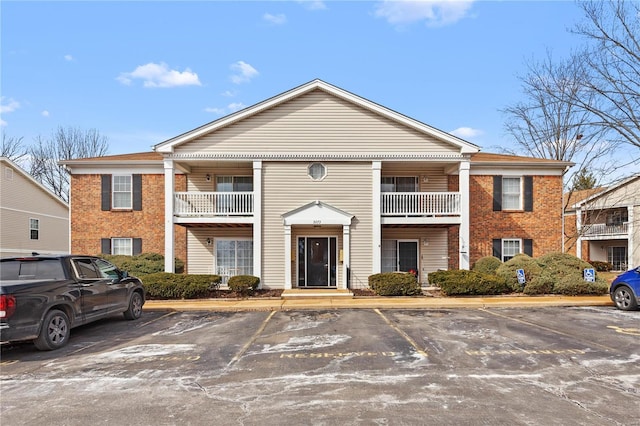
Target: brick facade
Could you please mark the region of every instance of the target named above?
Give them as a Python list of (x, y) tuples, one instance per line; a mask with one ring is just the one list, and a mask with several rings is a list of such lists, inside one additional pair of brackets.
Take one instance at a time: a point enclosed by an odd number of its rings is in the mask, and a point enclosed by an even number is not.
[(560, 252), (562, 248), (562, 213), (563, 193), (562, 176), (533, 176), (533, 212), (517, 211), (493, 211), (493, 176), (487, 175), (471, 175), (470, 183), (470, 264), (485, 256), (491, 256), (493, 252), (492, 239), (516, 238), (533, 240), (533, 256), (537, 257), (550, 252)]
[[(142, 211), (129, 210), (123, 211), (118, 210), (106, 211), (101, 211), (101, 174), (79, 174), (71, 176), (71, 253), (92, 254), (101, 254), (101, 238), (110, 238), (117, 237), (142, 239), (142, 250), (145, 254), (150, 252), (164, 254), (164, 174), (148, 174), (142, 176)], [(186, 263), (187, 259), (186, 246), (186, 228), (182, 226), (175, 226), (175, 256)], [(175, 191), (186, 191), (186, 179), (184, 175), (176, 175)]]

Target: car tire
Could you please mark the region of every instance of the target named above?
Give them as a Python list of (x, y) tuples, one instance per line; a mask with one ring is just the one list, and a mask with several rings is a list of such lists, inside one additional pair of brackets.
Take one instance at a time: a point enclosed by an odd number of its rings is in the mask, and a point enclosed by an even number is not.
[(57, 310), (51, 310), (45, 315), (39, 335), (34, 341), (36, 348), (40, 350), (54, 350), (65, 346), (68, 342), (70, 334), (70, 323), (68, 317), (63, 311)]
[(129, 307), (123, 314), (126, 320), (135, 320), (140, 318), (142, 314), (143, 299), (140, 293), (136, 291), (136, 292), (132, 293), (129, 303)]
[(621, 285), (615, 289), (613, 299), (615, 304), (618, 309), (626, 311), (633, 310), (637, 309), (637, 301), (634, 294), (630, 288), (624, 285)]

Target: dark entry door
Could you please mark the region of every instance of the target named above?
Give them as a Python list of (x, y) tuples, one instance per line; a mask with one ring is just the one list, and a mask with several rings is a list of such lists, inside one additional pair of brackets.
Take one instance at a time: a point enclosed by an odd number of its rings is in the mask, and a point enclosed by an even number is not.
[(298, 242), (298, 287), (336, 287), (336, 251), (337, 239), (334, 237), (299, 237)]
[(398, 253), (399, 271), (408, 272), (412, 270), (417, 271), (418, 269), (418, 243), (415, 241), (398, 241)]

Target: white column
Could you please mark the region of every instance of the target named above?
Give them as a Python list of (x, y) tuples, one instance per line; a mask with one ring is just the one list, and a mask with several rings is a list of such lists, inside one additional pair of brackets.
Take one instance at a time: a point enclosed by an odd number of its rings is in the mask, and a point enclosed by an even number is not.
[(577, 208), (576, 213), (576, 229), (577, 237), (575, 245), (576, 243), (576, 257), (580, 258), (581, 260), (582, 256), (582, 237), (581, 239), (582, 231), (582, 212), (580, 208)]
[(343, 225), (343, 276), (342, 283), (340, 288), (346, 290), (348, 282), (348, 273), (350, 266), (350, 225)]
[(260, 288), (264, 285), (262, 274), (262, 237), (262, 161), (254, 161), (253, 164), (253, 243), (253, 275), (259, 277), (260, 277)]
[(292, 289), (292, 264), (291, 266), (292, 259), (291, 250), (292, 244), (291, 229), (291, 225), (284, 225), (284, 256), (285, 266), (284, 270), (285, 274), (285, 281), (284, 286), (285, 290)]
[(165, 261), (165, 272), (175, 273), (174, 262), (175, 254), (174, 245), (175, 241), (174, 230), (174, 200), (175, 174), (173, 160), (165, 159), (164, 164), (165, 192), (164, 190), (165, 214), (165, 228), (164, 233), (165, 247), (164, 251)]
[(470, 187), (469, 179), (470, 171), (470, 160), (462, 160), (459, 165), (459, 188), (460, 196), (461, 222), (459, 230), (459, 269), (470, 270), (470, 193), (469, 195)]
[(373, 161), (372, 164), (372, 244), (372, 272), (373, 274), (381, 272), (381, 199), (381, 161)]
[(634, 239), (635, 230), (634, 221), (634, 205), (627, 206), (628, 214), (628, 228), (627, 233), (628, 237), (627, 250), (627, 254), (628, 258), (627, 263), (627, 270), (632, 268), (636, 266), (633, 256), (636, 243)]

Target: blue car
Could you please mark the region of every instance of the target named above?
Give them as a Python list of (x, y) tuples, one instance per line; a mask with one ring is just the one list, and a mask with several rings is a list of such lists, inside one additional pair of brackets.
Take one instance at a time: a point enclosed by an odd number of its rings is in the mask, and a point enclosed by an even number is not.
[(640, 267), (636, 267), (617, 276), (612, 283), (610, 289), (610, 295), (617, 308), (625, 311), (637, 309), (638, 308), (640, 293)]

